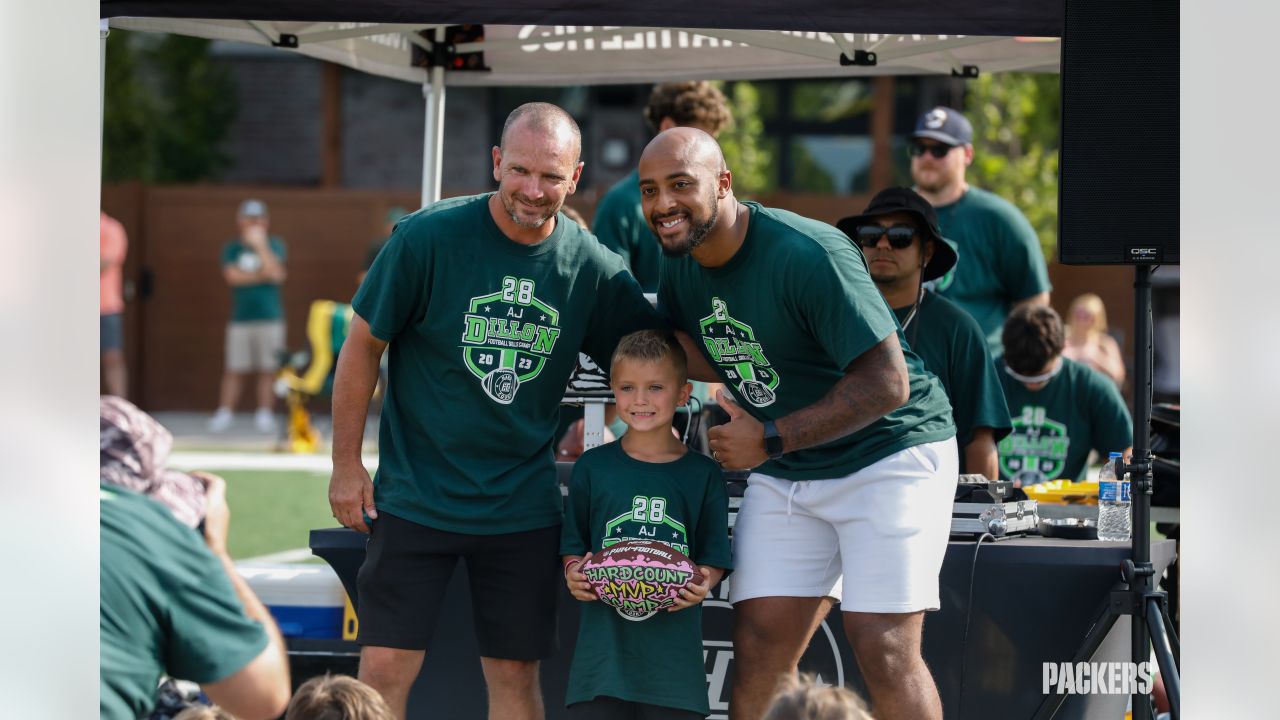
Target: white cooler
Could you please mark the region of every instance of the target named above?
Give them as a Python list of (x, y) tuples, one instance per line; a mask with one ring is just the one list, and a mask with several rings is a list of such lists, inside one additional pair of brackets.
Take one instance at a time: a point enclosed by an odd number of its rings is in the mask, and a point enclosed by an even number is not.
[(275, 619), (283, 636), (287, 638), (343, 638), (344, 611), (346, 604), (346, 593), (337, 575), (328, 564), (274, 563), (242, 562), (236, 564), (236, 569), (267, 607)]

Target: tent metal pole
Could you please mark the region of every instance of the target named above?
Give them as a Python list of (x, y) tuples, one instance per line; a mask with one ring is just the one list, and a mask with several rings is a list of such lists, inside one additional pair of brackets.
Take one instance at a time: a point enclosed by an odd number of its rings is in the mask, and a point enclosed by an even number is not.
[[(430, 82), (423, 85), (426, 109), (424, 140), (423, 176), (421, 204), (425, 206), (440, 199), (441, 193), (442, 151), (445, 98), (444, 75), (444, 67), (438, 62), (430, 71)], [(432, 31), (434, 44), (443, 42), (443, 29), (437, 28)]]
[(105, 97), (105, 74), (107, 39), (109, 32), (109, 19), (100, 17), (100, 89), (99, 122), (98, 167), (99, 177), (102, 171), (104, 148), (104, 119)]

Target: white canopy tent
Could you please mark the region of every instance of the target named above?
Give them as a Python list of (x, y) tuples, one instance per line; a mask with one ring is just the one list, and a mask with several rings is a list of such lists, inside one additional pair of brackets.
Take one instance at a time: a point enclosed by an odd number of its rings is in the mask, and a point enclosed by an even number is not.
[[(762, 79), (812, 77), (859, 77), (888, 74), (954, 74), (962, 76), (1005, 71), (1058, 72), (1060, 60), (1060, 39), (1048, 37), (888, 34), (718, 28), (674, 28), (544, 25), (484, 25), (480, 39), (452, 44), (444, 41), (447, 26), (425, 23), (230, 20), (160, 17), (111, 17), (110, 28), (170, 33), (278, 47), (376, 75), (423, 84), (426, 105), (422, 204), (439, 199), (445, 86), (549, 86), (654, 82), (691, 79)], [(484, 70), (445, 70), (454, 56), (482, 52)], [(425, 67), (433, 52), (438, 59), (435, 67)]]

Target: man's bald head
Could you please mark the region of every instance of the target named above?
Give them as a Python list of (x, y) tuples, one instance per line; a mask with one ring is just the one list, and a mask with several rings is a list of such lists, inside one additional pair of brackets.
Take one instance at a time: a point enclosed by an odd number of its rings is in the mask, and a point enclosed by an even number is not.
[(662, 132), (648, 144), (641, 156), (639, 164), (639, 181), (642, 211), (666, 255), (674, 257), (688, 255), (703, 244), (717, 227), (722, 203), (728, 208), (734, 203), (730, 174), (719, 146), (714, 138), (702, 130), (690, 127), (675, 127)]
[(564, 137), (569, 143), (574, 163), (580, 161), (581, 147), (581, 132), (575, 120), (563, 109), (553, 104), (540, 102), (532, 102), (521, 105), (510, 113), (504, 124), (498, 148), (506, 151), (512, 131), (518, 128), (542, 131), (556, 137)]
[(717, 175), (724, 172), (727, 168), (723, 153), (715, 138), (704, 131), (693, 127), (674, 127), (660, 133), (645, 147), (640, 160), (642, 164), (648, 159), (660, 157), (677, 160), (691, 171), (695, 168)]

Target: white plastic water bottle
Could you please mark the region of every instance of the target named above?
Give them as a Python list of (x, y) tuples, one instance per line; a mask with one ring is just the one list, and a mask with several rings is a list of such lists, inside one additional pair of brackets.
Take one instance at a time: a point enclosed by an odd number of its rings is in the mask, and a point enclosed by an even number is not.
[(1132, 531), (1130, 481), (1127, 475), (1119, 480), (1116, 476), (1115, 467), (1123, 455), (1118, 452), (1111, 452), (1099, 475), (1098, 519), (1097, 523), (1098, 539), (1102, 541), (1130, 541)]

